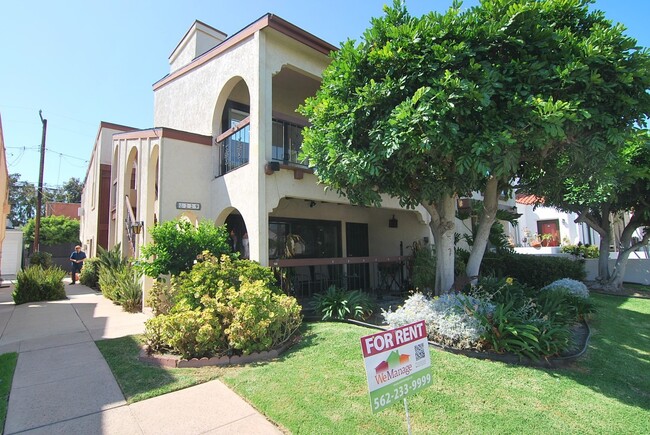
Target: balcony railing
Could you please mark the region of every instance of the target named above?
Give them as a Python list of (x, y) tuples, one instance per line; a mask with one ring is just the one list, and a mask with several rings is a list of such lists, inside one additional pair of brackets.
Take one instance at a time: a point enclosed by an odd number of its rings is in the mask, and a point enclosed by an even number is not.
[(276, 269), (280, 285), (285, 292), (300, 298), (308, 298), (314, 294), (323, 292), (331, 285), (350, 290), (362, 290), (375, 295), (379, 298), (397, 293), (401, 294), (409, 290), (409, 279), (406, 264), (409, 257), (403, 256), (391, 257), (354, 257), (270, 260), (270, 265)]
[(216, 142), (219, 146), (218, 150), (219, 154), (220, 167), (220, 171), (219, 175), (223, 175), (249, 163), (250, 129), (250, 117), (247, 117), (232, 128), (217, 137)]

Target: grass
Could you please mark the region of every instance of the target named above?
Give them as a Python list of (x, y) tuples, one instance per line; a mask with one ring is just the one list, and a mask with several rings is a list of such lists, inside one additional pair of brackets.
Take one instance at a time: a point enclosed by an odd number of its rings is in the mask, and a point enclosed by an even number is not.
[(186, 368), (182, 369), (170, 369), (155, 367), (141, 363), (138, 359), (142, 338), (138, 336), (130, 336), (122, 338), (98, 341), (96, 344), (111, 368), (128, 403), (136, 402), (206, 382), (221, 377), (226, 369), (217, 367), (208, 367), (197, 369)]
[[(650, 300), (593, 295), (598, 312), (592, 324), (594, 331), (587, 354), (571, 368), (556, 370), (530, 368), (474, 359), (431, 349), (433, 386), (407, 399), (413, 433), (611, 433), (648, 433), (650, 417), (650, 330)], [(273, 421), (294, 433), (402, 433), (406, 431), (403, 405), (395, 405), (375, 415), (371, 414), (359, 338), (374, 331), (352, 325), (337, 323), (305, 324), (303, 340), (277, 361), (233, 368), (216, 369), (215, 374)], [(143, 376), (134, 372), (154, 370), (138, 365), (131, 377), (137, 379)], [(163, 371), (164, 378), (170, 379), (176, 371)], [(127, 384), (113, 368), (121, 385)], [(155, 384), (160, 389), (165, 380)], [(198, 374), (197, 369), (184, 369)]]
[(8, 353), (0, 355), (0, 433), (3, 432), (7, 411), (8, 401), (13, 377), (17, 361), (18, 355), (17, 353)]

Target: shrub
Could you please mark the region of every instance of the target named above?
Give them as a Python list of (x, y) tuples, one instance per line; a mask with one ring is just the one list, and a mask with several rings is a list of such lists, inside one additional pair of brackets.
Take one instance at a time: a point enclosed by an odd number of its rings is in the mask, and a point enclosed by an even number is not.
[(156, 281), (154, 283), (151, 290), (148, 295), (147, 300), (147, 305), (152, 308), (153, 313), (156, 317), (161, 314), (167, 314), (173, 306), (174, 300), (175, 287), (173, 283), (174, 278), (167, 277)]
[(412, 265), (412, 281), (414, 288), (425, 293), (431, 293), (435, 287), (436, 265), (436, 260), (435, 247), (431, 245), (420, 246), (419, 244), (413, 244)]
[(594, 305), (589, 299), (572, 293), (567, 289), (563, 287), (554, 287), (541, 292), (538, 297), (540, 313), (565, 324), (570, 324), (585, 317), (594, 312)]
[(202, 252), (207, 251), (218, 257), (231, 252), (228, 243), (228, 236), (225, 226), (216, 227), (210, 221), (203, 221), (196, 227), (186, 220), (172, 220), (153, 227), (150, 232), (153, 242), (141, 248), (141, 260), (138, 265), (146, 275), (154, 278), (167, 274), (177, 275), (184, 271), (189, 271), (193, 266), (195, 260)]
[(470, 305), (476, 311), (488, 315), (495, 308), (491, 303), (457, 293), (446, 294), (432, 300), (419, 293), (415, 293), (405, 301), (404, 305), (393, 311), (383, 312), (385, 322), (393, 328), (420, 320), (424, 320), (427, 326), (429, 338), (441, 344), (457, 348), (480, 348), (480, 339), (485, 329), (479, 319), (465, 308)]
[(85, 260), (81, 273), (80, 278), (80, 283), (89, 287), (97, 289), (98, 287), (99, 273), (100, 265), (99, 261), (97, 257), (91, 258)]
[(30, 302), (56, 300), (66, 299), (65, 289), (62, 280), (66, 276), (66, 272), (59, 268), (44, 268), (39, 265), (35, 266), (31, 266), (18, 272), (16, 286), (12, 296), (16, 305)]
[(40, 266), (43, 268), (49, 268), (53, 267), (52, 254), (48, 252), (42, 252), (34, 252), (30, 258), (30, 266)]
[(100, 268), (115, 269), (119, 268), (127, 264), (130, 261), (123, 257), (121, 251), (121, 244), (119, 243), (109, 250), (106, 250), (100, 246), (98, 246), (98, 254), (97, 258), (100, 266)]
[(515, 308), (524, 308), (534, 296), (537, 293), (535, 289), (520, 283), (513, 278), (482, 277), (478, 280), (477, 284), (470, 289), (468, 293), (475, 298), (489, 301), (495, 304), (501, 303), (506, 304), (512, 301)]
[(243, 283), (238, 292), (233, 289), (229, 292), (228, 304), (226, 305), (214, 299), (215, 311), (222, 315), (228, 326), (225, 330), (229, 346), (246, 354), (257, 351), (267, 350), (285, 341), (301, 324), (300, 307), (295, 299), (283, 294), (274, 294), (260, 281)]
[(269, 269), (249, 260), (233, 260), (228, 256), (223, 256), (219, 259), (205, 252), (191, 270), (172, 280), (170, 284), (160, 282), (156, 287), (157, 312), (163, 313), (147, 322), (145, 334), (151, 349), (155, 351), (168, 349), (187, 358), (238, 352), (245, 353), (267, 350), (287, 340), (301, 324), (301, 309), (295, 298), (283, 294), (273, 284), (273, 274)]
[(225, 291), (231, 288), (238, 290), (243, 282), (251, 282), (260, 281), (274, 293), (280, 294), (281, 290), (275, 285), (275, 278), (270, 268), (263, 267), (254, 261), (233, 259), (227, 255), (223, 255), (219, 258), (208, 252), (204, 252), (198, 258), (196, 263), (189, 272), (182, 273), (175, 281), (174, 303), (183, 300), (192, 308), (201, 308), (201, 298), (206, 295), (219, 299), (222, 298)]
[(483, 260), (481, 268), (481, 276), (493, 276), (501, 278), (511, 277), (520, 283), (535, 288), (541, 288), (556, 280), (563, 278), (569, 278), (582, 281), (586, 275), (584, 268), (584, 262), (580, 260), (574, 260), (567, 258), (519, 254), (486, 254)]
[(121, 266), (118, 268), (112, 268), (101, 266), (100, 268), (98, 282), (100, 290), (105, 297), (117, 303), (120, 298), (118, 282), (121, 274), (125, 273), (126, 266)]
[(142, 305), (142, 285), (140, 281), (141, 275), (133, 266), (127, 264), (116, 276), (117, 280), (116, 285), (117, 285), (119, 298), (117, 302), (123, 307), (124, 311), (131, 312), (137, 312), (141, 311)]
[(594, 259), (599, 257), (599, 248), (594, 245), (585, 244), (585, 245), (580, 244), (578, 245), (566, 245), (561, 248), (561, 252), (570, 254), (576, 257), (587, 258)]
[(188, 358), (216, 355), (225, 348), (225, 343), (223, 331), (220, 322), (213, 309), (205, 309), (203, 310), (186, 310), (164, 315), (160, 315), (147, 321), (145, 325), (145, 336), (151, 350), (158, 351), (169, 350), (179, 354), (184, 358)]
[(548, 285), (542, 288), (541, 291), (558, 289), (559, 288), (565, 289), (571, 294), (585, 299), (589, 298), (589, 291), (587, 287), (583, 282), (568, 278), (564, 278), (555, 281)]
[(362, 320), (370, 316), (373, 310), (373, 304), (368, 295), (358, 290), (350, 291), (331, 285), (324, 293), (316, 294), (311, 307), (317, 312), (322, 315), (322, 320), (344, 320), (349, 318)]

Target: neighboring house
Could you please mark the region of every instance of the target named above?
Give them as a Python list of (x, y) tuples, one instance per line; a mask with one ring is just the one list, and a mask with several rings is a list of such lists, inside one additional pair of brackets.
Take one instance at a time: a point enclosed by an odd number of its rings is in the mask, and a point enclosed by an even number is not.
[[(9, 177), (6, 158), (6, 150), (4, 140), (1, 116), (0, 118), (0, 198), (0, 222), (7, 222), (7, 217), (10, 213), (9, 194)], [(6, 232), (6, 225), (0, 225), (0, 247), (2, 247)], [(2, 259), (3, 249), (0, 248), (0, 264), (3, 264)], [(0, 269), (0, 274), (4, 274), (4, 271)]]
[(111, 163), (113, 143), (112, 138), (113, 134), (136, 130), (134, 128), (106, 122), (101, 122), (98, 131), (84, 182), (84, 186), (81, 197), (81, 208), (77, 211), (80, 218), (80, 238), (84, 250), (89, 257), (96, 256), (98, 246), (109, 249), (108, 236), (108, 230), (111, 211), (110, 207), (111, 181)]
[(72, 219), (79, 220), (79, 213), (81, 205), (80, 203), (74, 203), (52, 202), (46, 202), (45, 207), (45, 215), (49, 217), (50, 216), (64, 216)]
[(542, 235), (548, 235), (543, 244), (550, 247), (555, 247), (563, 245), (580, 243), (585, 244), (598, 245), (600, 241), (598, 234), (585, 223), (576, 223), (577, 215), (560, 211), (552, 207), (547, 207), (543, 205), (534, 206), (544, 201), (533, 195), (517, 193), (515, 200), (518, 213), (522, 215), (519, 219), (514, 241), (516, 246), (523, 247), (531, 246), (534, 240), (539, 240)]

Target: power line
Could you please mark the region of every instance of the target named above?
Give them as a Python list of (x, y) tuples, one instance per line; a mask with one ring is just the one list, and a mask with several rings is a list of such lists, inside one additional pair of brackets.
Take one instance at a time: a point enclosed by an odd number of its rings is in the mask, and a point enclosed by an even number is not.
[[(71, 155), (60, 152), (50, 148), (46, 148), (46, 151), (66, 157), (82, 161), (86, 163), (90, 162), (88, 161), (90, 160)], [(13, 146), (9, 147), (4, 147), (7, 149), (11, 149), (32, 150), (38, 150), (41, 148), (38, 146), (31, 147), (21, 146), (23, 147), (17, 146)]]

